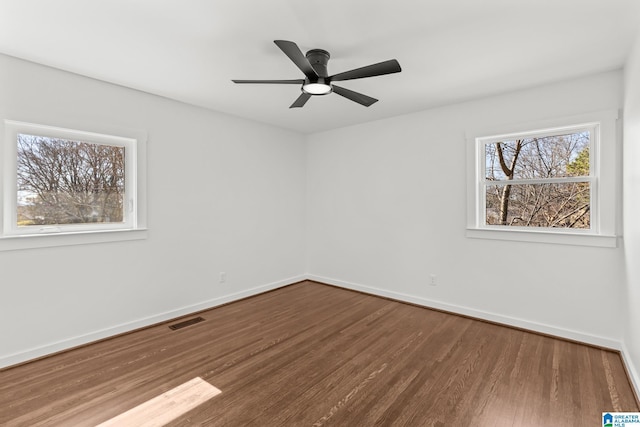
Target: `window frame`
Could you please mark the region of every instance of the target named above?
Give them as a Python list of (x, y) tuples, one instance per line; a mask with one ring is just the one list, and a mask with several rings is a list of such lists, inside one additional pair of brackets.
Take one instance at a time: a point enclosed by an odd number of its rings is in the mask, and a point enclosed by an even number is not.
[[(126, 240), (146, 239), (145, 166), (146, 133), (142, 131), (103, 129), (94, 129), (90, 131), (11, 120), (4, 120), (4, 142), (0, 152), (3, 168), (0, 178), (0, 239), (0, 251), (26, 248), (58, 246)], [(125, 147), (125, 166), (124, 221), (117, 223), (94, 223), (47, 225), (40, 227), (18, 227), (17, 222), (17, 134), (25, 134), (64, 139), (102, 145)]]
[[(616, 165), (618, 161), (617, 119), (619, 115), (617, 111), (604, 111), (594, 113), (522, 124), (497, 126), (467, 133), (467, 220), (466, 237), (474, 238), (609, 247), (617, 247), (616, 217), (618, 210), (618, 169)], [(547, 178), (509, 181), (509, 184), (524, 184), (576, 182), (590, 182), (590, 229), (552, 228), (486, 225), (486, 184), (503, 185), (500, 181), (486, 181), (486, 162), (485, 145), (499, 141), (510, 140), (518, 138), (556, 135), (577, 130), (587, 130), (591, 131), (590, 149), (590, 173), (588, 177)]]

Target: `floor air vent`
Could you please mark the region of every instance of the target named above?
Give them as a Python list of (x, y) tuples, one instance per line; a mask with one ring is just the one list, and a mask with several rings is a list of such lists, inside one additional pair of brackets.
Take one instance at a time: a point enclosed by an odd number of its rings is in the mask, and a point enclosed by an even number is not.
[(175, 330), (190, 326), (197, 323), (204, 321), (205, 319), (201, 317), (196, 317), (198, 318), (195, 318), (183, 321), (169, 326), (170, 329)]

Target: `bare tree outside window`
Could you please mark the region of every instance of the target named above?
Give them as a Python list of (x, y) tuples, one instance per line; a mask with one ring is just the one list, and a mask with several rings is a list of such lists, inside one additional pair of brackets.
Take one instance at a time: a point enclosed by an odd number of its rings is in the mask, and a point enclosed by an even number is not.
[(506, 226), (587, 229), (591, 228), (590, 219), (590, 164), (589, 157), (590, 131), (579, 131), (573, 133), (490, 142), (484, 145), (485, 157), (486, 224)]
[(18, 134), (17, 143), (17, 218), (18, 226), (94, 223), (123, 223), (125, 197), (125, 147), (116, 146), (25, 134)]

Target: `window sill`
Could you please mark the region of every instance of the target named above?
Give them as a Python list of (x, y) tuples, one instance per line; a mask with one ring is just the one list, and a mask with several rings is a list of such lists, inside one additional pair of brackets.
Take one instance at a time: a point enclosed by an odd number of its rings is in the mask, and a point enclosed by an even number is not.
[(512, 241), (558, 244), (612, 248), (616, 248), (618, 238), (614, 235), (603, 235), (572, 233), (565, 233), (545, 231), (513, 230), (481, 229), (475, 228), (467, 228), (466, 233), (466, 237), (471, 238)]
[(147, 238), (148, 229), (130, 229), (128, 230), (117, 230), (86, 232), (48, 234), (13, 236), (5, 236), (0, 238), (0, 251), (7, 251), (38, 248), (66, 246), (124, 241), (137, 240), (143, 240)]

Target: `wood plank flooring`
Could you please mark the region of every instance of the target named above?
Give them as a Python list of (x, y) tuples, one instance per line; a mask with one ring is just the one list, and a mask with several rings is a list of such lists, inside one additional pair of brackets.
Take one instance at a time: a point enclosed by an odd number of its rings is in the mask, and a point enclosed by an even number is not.
[(206, 320), (173, 332), (166, 323), (0, 372), (0, 426), (96, 426), (198, 376), (223, 392), (167, 424), (176, 426), (601, 426), (602, 411), (640, 411), (617, 353), (310, 282), (304, 282), (197, 314)]

